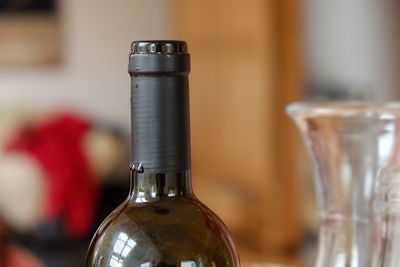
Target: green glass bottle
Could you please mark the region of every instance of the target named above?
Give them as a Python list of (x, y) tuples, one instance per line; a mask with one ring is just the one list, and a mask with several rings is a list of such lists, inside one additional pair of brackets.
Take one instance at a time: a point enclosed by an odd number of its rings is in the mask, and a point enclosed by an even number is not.
[(131, 114), (132, 122), (131, 189), (127, 200), (104, 221), (93, 238), (88, 254), (86, 267), (209, 267), (235, 267), (240, 266), (238, 255), (226, 226), (214, 213), (198, 200), (192, 191), (190, 169), (189, 97), (188, 84), (188, 74), (191, 67), (186, 43), (181, 41), (133, 41), (129, 64), (129, 72), (131, 76)]

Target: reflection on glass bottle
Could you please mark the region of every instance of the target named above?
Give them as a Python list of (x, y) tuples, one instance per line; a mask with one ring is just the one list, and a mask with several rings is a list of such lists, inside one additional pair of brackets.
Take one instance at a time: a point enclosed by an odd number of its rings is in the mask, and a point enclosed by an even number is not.
[(113, 251), (113, 255), (112, 255), (110, 260), (109, 267), (122, 267), (124, 262), (124, 261), (132, 249), (136, 246), (136, 242), (128, 237), (128, 235), (122, 232), (118, 235), (117, 239), (114, 244)]
[(400, 167), (386, 167), (380, 173), (377, 182), (376, 194), (374, 204), (374, 208), (377, 230), (376, 232), (377, 244), (376, 254), (374, 267), (396, 267), (400, 266)]
[(132, 142), (131, 189), (127, 200), (102, 223), (93, 240), (88, 255), (86, 267), (239, 267), (239, 261), (237, 253), (227, 229), (220, 219), (209, 209), (198, 200), (192, 191), (190, 169), (189, 101), (188, 83), (189, 61), (186, 43), (177, 41), (142, 41), (133, 43), (129, 66), (132, 82), (131, 93), (132, 115)]

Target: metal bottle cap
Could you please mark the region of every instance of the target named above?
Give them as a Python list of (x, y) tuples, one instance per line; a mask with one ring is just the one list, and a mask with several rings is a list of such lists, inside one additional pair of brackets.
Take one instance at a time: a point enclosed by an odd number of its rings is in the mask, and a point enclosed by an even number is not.
[(190, 71), (190, 56), (189, 56), (186, 42), (182, 41), (162, 41), (158, 40), (156, 41), (136, 41), (132, 43), (128, 70), (131, 75), (150, 73), (184, 73)]
[(186, 42), (182, 41), (168, 40), (159, 41), (161, 40), (156, 40), (154, 41), (136, 41), (132, 43), (132, 54), (187, 54), (187, 46)]
[(182, 171), (190, 169), (190, 143), (189, 120), (189, 100), (188, 75), (190, 68), (190, 57), (188, 53), (186, 43), (182, 41), (137, 41), (132, 43), (132, 49), (128, 69), (131, 76), (132, 144), (132, 156), (131, 169), (138, 172), (156, 172), (161, 173)]

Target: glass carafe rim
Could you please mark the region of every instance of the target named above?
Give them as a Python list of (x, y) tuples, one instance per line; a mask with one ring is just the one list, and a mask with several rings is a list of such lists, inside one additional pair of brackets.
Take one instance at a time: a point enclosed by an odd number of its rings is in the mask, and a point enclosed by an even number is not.
[(301, 102), (295, 102), (287, 106), (286, 111), (291, 117), (300, 116), (312, 117), (331, 116), (370, 116), (386, 114), (394, 116), (400, 116), (400, 102), (392, 101), (305, 101)]

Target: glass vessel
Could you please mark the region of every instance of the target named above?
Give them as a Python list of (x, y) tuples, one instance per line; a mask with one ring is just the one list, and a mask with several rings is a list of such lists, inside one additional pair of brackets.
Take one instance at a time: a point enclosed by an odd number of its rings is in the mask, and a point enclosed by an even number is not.
[(191, 182), (188, 75), (190, 70), (190, 59), (186, 43), (182, 41), (133, 41), (128, 69), (131, 79), (131, 117), (132, 121), (131, 140), (131, 188), (127, 200), (103, 222), (97, 231), (89, 249), (86, 266), (92, 267), (240, 267), (238, 255), (230, 235), (226, 227), (214, 213), (197, 199), (192, 190)]
[(227, 229), (220, 219), (209, 209), (197, 199), (193, 193), (191, 185), (190, 172), (186, 172), (159, 174), (148, 174), (133, 172), (131, 191), (127, 200), (105, 220), (98, 230), (88, 253), (87, 267), (212, 267), (239, 267), (239, 260), (233, 242)]
[(396, 267), (400, 266), (400, 184), (400, 166), (395, 167), (388, 167), (381, 170), (377, 180), (377, 185), (374, 203), (374, 209), (376, 224), (376, 235), (377, 245), (375, 250), (374, 265), (376, 267)]
[(372, 267), (378, 241), (375, 235), (374, 213), (372, 207), (376, 176), (382, 167), (398, 165), (400, 156), (400, 103), (342, 102), (331, 103), (297, 103), (289, 105), (287, 111), (299, 129), (309, 154), (314, 180), (320, 224), (318, 250), (315, 267)]

